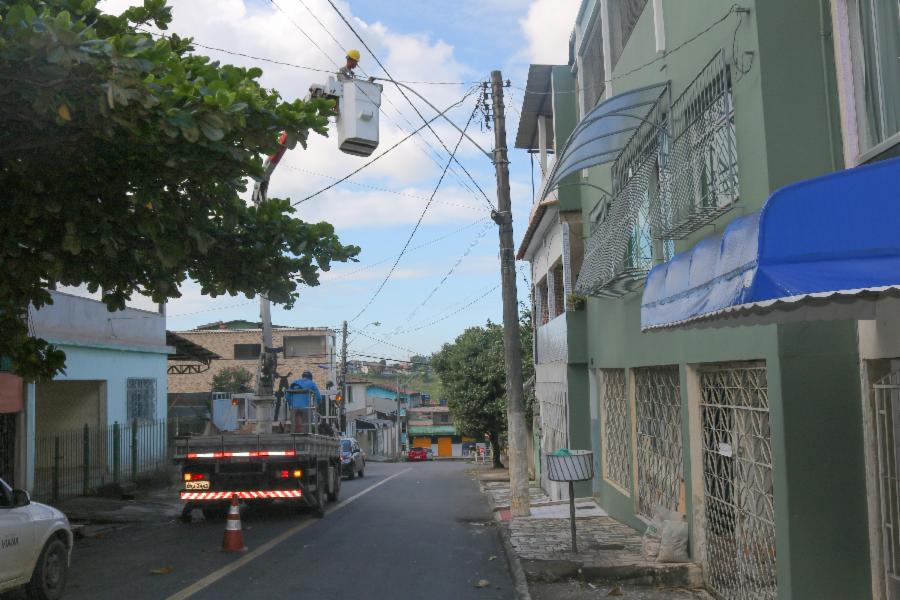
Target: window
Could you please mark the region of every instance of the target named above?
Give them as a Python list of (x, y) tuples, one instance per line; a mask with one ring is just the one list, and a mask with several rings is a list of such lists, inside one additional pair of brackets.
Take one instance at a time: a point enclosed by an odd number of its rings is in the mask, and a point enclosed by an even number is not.
[(581, 90), (580, 96), (581, 112), (582, 116), (595, 107), (604, 92), (606, 75), (604, 69), (603, 45), (601, 21), (599, 15), (591, 26), (583, 42), (581, 51), (579, 55), (580, 62), (578, 83)]
[(610, 55), (612, 67), (615, 67), (647, 3), (647, 0), (618, 0), (608, 3), (609, 9)]
[(554, 318), (565, 312), (565, 287), (563, 277), (563, 269), (562, 264), (558, 264), (553, 267), (550, 274), (553, 280), (553, 289), (554, 297), (552, 318)]
[(900, 3), (895, 0), (849, 0), (854, 82), (860, 151), (864, 153), (900, 133)]
[(283, 341), (284, 351), (285, 358), (294, 357), (324, 357), (326, 353), (324, 336), (286, 336)]
[(154, 420), (156, 412), (156, 379), (128, 378), (127, 383), (126, 401), (127, 403), (127, 418), (129, 422), (133, 420)]
[(450, 422), (450, 415), (445, 413), (443, 414), (439, 414), (438, 417), (438, 423), (445, 424)]
[(261, 344), (234, 344), (234, 360), (253, 360), (258, 359), (261, 353)]
[(538, 283), (536, 294), (536, 309), (538, 317), (537, 320), (538, 325), (546, 324), (549, 320), (549, 303), (547, 277), (546, 277)]

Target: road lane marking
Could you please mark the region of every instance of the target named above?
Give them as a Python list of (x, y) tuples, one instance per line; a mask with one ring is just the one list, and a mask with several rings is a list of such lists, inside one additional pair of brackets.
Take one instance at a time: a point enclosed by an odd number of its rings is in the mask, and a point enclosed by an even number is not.
[[(165, 600), (185, 600), (267, 552), (314, 523), (321, 522), (320, 519), (310, 518), (276, 537), (231, 563), (213, 572), (189, 586), (170, 596)], [(378, 482), (350, 497), (342, 501), (326, 512), (326, 516), (339, 510), (380, 486), (413, 469), (407, 468)]]

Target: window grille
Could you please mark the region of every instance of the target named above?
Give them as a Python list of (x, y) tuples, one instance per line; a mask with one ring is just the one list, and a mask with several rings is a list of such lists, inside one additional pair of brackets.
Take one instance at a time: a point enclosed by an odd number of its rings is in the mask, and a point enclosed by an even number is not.
[(126, 395), (127, 403), (127, 418), (129, 422), (135, 419), (143, 421), (155, 419), (156, 411), (156, 379), (128, 378)]
[(764, 365), (739, 366), (721, 366), (706, 368), (700, 372), (703, 470), (705, 509), (702, 513), (704, 536), (704, 572), (708, 585), (722, 600), (775, 600), (777, 596), (772, 458), (766, 369)]
[(611, 64), (615, 67), (647, 3), (647, 0), (617, 0), (608, 3), (609, 8), (610, 32)]
[(679, 370), (677, 365), (634, 369), (635, 388), (637, 495), (637, 513), (649, 519), (653, 517), (653, 507), (659, 505), (674, 511), (678, 506), (683, 469), (681, 403), (679, 377)]
[(261, 353), (261, 344), (234, 344), (233, 348), (235, 360), (254, 360), (258, 359)]
[(878, 467), (882, 559), (882, 565), (885, 589), (900, 589), (900, 470), (897, 465), (900, 461), (900, 440), (897, 433), (900, 428), (900, 371), (894, 371), (879, 381), (874, 386), (875, 404), (874, 408)]
[(629, 482), (631, 449), (629, 441), (629, 426), (625, 382), (625, 371), (621, 369), (600, 369), (600, 380), (601, 400), (600, 404), (602, 433), (601, 442), (603, 477), (624, 490), (630, 490)]
[(664, 132), (660, 145), (660, 209), (653, 214), (661, 220), (654, 227), (656, 236), (665, 239), (681, 239), (715, 219), (732, 208), (739, 197), (739, 183), (734, 115), (730, 77), (724, 51), (719, 51), (672, 105), (673, 124), (672, 139)]

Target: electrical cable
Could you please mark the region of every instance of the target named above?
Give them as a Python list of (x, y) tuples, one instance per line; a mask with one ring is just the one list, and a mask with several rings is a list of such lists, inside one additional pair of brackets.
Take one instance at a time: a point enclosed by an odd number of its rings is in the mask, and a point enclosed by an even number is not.
[[(351, 180), (343, 180), (349, 184), (370, 189), (393, 194), (400, 196), (421, 200), (428, 200), (427, 196), (408, 193)], [(337, 180), (341, 178), (327, 174), (294, 167), (283, 163), (281, 166), (290, 170), (333, 180)], [(482, 207), (436, 199), (434, 202), (445, 205), (459, 207), (469, 209), (475, 211), (484, 211)]]
[[(402, 87), (397, 86), (398, 90), (425, 124), (451, 158), (463, 171), (481, 193), (493, 211), (497, 209), (490, 200), (487, 195), (471, 174), (455, 157), (455, 151), (451, 153), (450, 150), (418, 108), (412, 101)], [(388, 81), (395, 82), (394, 78), (390, 74), (384, 65), (352, 25), (334, 3), (333, 0), (326, 0), (345, 24), (373, 58), (386, 75)]]
[[(418, 352), (409, 348), (397, 345), (390, 342), (370, 335), (361, 330), (352, 329), (352, 332), (356, 335), (364, 337), (374, 341), (394, 348), (400, 350), (409, 352), (413, 354), (422, 354)], [(348, 348), (352, 345), (348, 342)]]
[[(190, 45), (196, 47), (262, 62), (304, 70), (322, 73), (334, 74), (334, 70), (293, 63), (249, 54), (237, 51), (209, 45), (198, 42), (192, 37)], [(480, 81), (444, 82), (413, 81), (407, 80), (396, 80), (400, 83), (430, 85), (471, 85), (483, 83)], [(152, 31), (148, 29), (140, 27), (134, 29), (161, 39), (171, 39), (170, 35)]]
[[(383, 152), (368, 161), (342, 178), (338, 179), (331, 184), (293, 203), (292, 206), (296, 206), (309, 200), (319, 195), (345, 181), (380, 159), (406, 141), (413, 137), (432, 122), (440, 118), (442, 114), (438, 114), (417, 129), (408, 134)], [(468, 91), (464, 97), (446, 109), (445, 112), (461, 104), (471, 95), (474, 88)]]
[(293, 18), (273, 0), (268, 0), (272, 5), (287, 18), (288, 21), (316, 48), (334, 65), (337, 70), (341, 66), (334, 60), (332, 56), (325, 52), (324, 50)]
[(432, 192), (431, 197), (421, 213), (418, 220), (391, 268), (386, 276), (376, 291), (361, 310), (349, 321), (352, 322), (359, 318), (371, 305), (380, 294), (389, 280), (409, 246), (415, 234), (418, 230), (430, 206), (433, 199), (444, 179), (448, 169), (465, 135), (465, 132), (477, 111), (477, 107), (472, 112), (440, 177)]
[(415, 332), (425, 329), (450, 318), (451, 317), (465, 310), (486, 297), (493, 292), (500, 288), (500, 284), (497, 284), (484, 293), (480, 295), (456, 310), (430, 322), (420, 326), (411, 328), (398, 332), (398, 334), (403, 334)]
[[(466, 230), (474, 226), (489, 220), (487, 217), (469, 224), (442, 236), (435, 238), (429, 241), (413, 247), (407, 250), (407, 254), (414, 251), (421, 249), (448, 238), (456, 234)], [(365, 271), (385, 263), (393, 259), (393, 257), (388, 257), (377, 262), (366, 265), (352, 271), (335, 276), (333, 279), (344, 279), (360, 272)]]

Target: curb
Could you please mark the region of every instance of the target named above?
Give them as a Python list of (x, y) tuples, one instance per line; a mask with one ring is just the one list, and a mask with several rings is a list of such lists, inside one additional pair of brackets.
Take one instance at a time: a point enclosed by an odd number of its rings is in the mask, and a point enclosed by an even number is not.
[(519, 600), (531, 600), (530, 593), (526, 576), (518, 557), (511, 543), (509, 530), (502, 522), (498, 527), (502, 544), (511, 576), (513, 581), (516, 594)]

